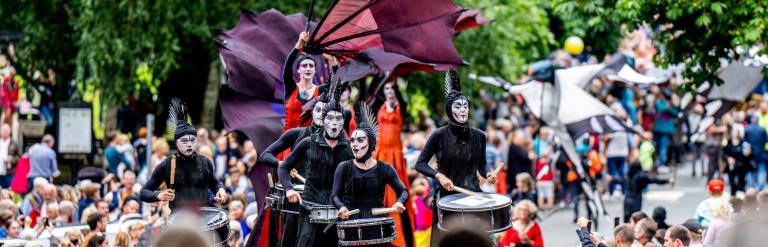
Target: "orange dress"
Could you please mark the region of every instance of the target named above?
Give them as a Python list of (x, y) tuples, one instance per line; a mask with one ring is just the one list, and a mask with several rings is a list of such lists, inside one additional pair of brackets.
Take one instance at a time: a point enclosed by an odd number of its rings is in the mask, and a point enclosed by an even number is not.
[[(298, 97), (298, 89), (295, 89), (291, 94), (291, 96), (287, 102), (285, 102), (285, 124), (283, 132), (293, 128), (300, 127), (308, 127), (312, 120), (311, 118), (306, 121), (302, 121), (301, 117), (303, 104)], [(315, 89), (311, 99), (318, 96), (318, 91), (320, 90)]]
[[(378, 112), (378, 118), (379, 128), (377, 148), (373, 155), (374, 159), (383, 161), (392, 165), (395, 169), (400, 179), (405, 185), (407, 190), (410, 190), (410, 181), (408, 180), (406, 163), (402, 151), (403, 147), (401, 139), (401, 134), (403, 122), (403, 118), (400, 114), (400, 107), (398, 104), (391, 113), (387, 111), (385, 102)], [(393, 246), (406, 246), (404, 230), (410, 233), (413, 233), (413, 224), (411, 220), (405, 219), (394, 213), (390, 215), (396, 220), (397, 228), (397, 239), (390, 244)], [(384, 205), (388, 207), (397, 201), (397, 196), (393, 189), (388, 186), (385, 190)], [(414, 211), (410, 203), (405, 204), (409, 219), (414, 219)], [(408, 220), (408, 222), (403, 222), (403, 220)], [(407, 245), (412, 247), (412, 244)]]

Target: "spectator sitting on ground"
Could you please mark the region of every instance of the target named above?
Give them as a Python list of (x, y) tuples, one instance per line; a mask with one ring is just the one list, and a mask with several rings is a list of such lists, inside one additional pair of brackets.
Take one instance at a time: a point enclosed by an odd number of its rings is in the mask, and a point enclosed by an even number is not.
[(537, 209), (534, 203), (529, 200), (522, 200), (514, 206), (513, 224), (511, 228), (505, 232), (499, 243), (500, 246), (529, 245), (527, 246), (539, 247), (544, 246), (544, 244), (541, 230), (538, 224), (534, 219)]
[(669, 228), (666, 233), (664, 239), (664, 247), (688, 247), (691, 241), (691, 236), (688, 230), (682, 226), (676, 225)]

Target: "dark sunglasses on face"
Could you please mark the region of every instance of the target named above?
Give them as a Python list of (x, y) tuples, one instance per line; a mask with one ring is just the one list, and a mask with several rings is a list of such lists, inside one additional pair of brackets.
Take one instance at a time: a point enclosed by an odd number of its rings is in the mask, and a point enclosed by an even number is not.
[(309, 63), (304, 63), (306, 64), (301, 64), (300, 67), (305, 68), (315, 68), (315, 64)]

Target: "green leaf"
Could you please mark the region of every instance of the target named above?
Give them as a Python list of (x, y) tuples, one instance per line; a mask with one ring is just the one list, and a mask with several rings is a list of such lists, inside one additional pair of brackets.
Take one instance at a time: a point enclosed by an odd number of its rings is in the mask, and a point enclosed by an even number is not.
[(706, 27), (707, 26), (711, 23), (711, 19), (709, 15), (707, 14), (703, 14), (697, 18), (695, 22), (696, 26), (702, 27)]

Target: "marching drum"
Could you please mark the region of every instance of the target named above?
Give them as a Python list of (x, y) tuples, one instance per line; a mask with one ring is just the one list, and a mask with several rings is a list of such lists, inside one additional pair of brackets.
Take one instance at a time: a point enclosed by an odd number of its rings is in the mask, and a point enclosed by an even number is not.
[[(218, 246), (226, 246), (230, 236), (230, 226), (229, 228), (230, 218), (226, 210), (210, 207), (202, 207), (197, 214), (200, 220), (196, 222), (197, 227), (206, 238), (212, 240)], [(195, 221), (190, 219), (190, 217), (194, 216), (194, 213), (180, 212), (182, 213), (175, 213), (170, 216), (167, 222), (168, 226), (188, 227)]]
[(337, 218), (337, 214), (338, 210), (332, 205), (326, 205), (310, 203), (303, 201), (309, 204), (309, 215), (310, 223), (325, 224), (329, 223)]
[[(269, 207), (284, 213), (295, 214), (299, 214), (301, 207), (301, 205), (297, 203), (290, 203), (285, 195), (287, 193), (283, 188), (282, 184), (277, 184), (275, 187), (275, 193), (267, 196), (266, 200)], [(304, 184), (296, 184), (292, 186), (296, 191), (303, 195), (304, 188)]]
[(339, 245), (344, 246), (353, 246), (379, 244), (388, 243), (394, 241), (396, 238), (396, 227), (394, 219), (390, 217), (380, 217), (376, 218), (373, 218), (350, 220), (337, 223), (337, 230), (339, 241)]
[(447, 231), (444, 225), (446, 220), (453, 217), (460, 218), (463, 222), (470, 221), (474, 225), (486, 227), (489, 233), (495, 233), (504, 231), (512, 226), (512, 201), (508, 196), (491, 193), (476, 192), (480, 196), (471, 196), (464, 194), (454, 194), (440, 198), (437, 203), (438, 212), (438, 227), (442, 230)]

